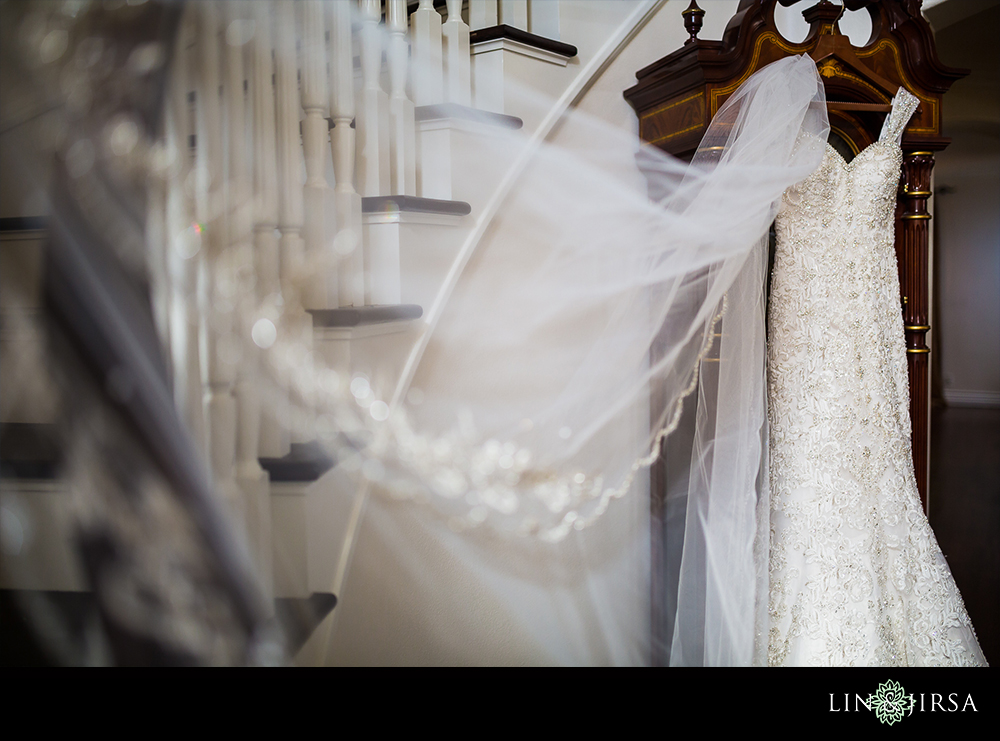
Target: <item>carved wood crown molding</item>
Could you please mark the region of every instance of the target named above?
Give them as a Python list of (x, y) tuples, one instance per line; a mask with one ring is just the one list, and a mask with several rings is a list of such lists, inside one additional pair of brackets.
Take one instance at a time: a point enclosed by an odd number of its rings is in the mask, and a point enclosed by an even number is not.
[(919, 3), (908, 0), (847, 0), (847, 9), (867, 11), (872, 19), (872, 35), (863, 47), (853, 47), (839, 29), (838, 20), (844, 8), (825, 0), (813, 4), (802, 13), (811, 26), (806, 39), (797, 44), (783, 38), (774, 21), (775, 4), (794, 5), (803, 0), (741, 0), (720, 41), (696, 38), (704, 12), (693, 2), (680, 16), (691, 38), (679, 49), (636, 72), (637, 83), (624, 94), (639, 116), (641, 137), (680, 157), (692, 154), (712, 117), (732, 92), (754, 72), (771, 62), (792, 54), (810, 54), (818, 64), (831, 104), (831, 122), (836, 131), (862, 147), (877, 137), (885, 110), (900, 85), (921, 99), (921, 105), (906, 132), (904, 145), (938, 151), (949, 143), (941, 133), (941, 98), (953, 82), (969, 72), (948, 67), (938, 60), (930, 27), (919, 11)]

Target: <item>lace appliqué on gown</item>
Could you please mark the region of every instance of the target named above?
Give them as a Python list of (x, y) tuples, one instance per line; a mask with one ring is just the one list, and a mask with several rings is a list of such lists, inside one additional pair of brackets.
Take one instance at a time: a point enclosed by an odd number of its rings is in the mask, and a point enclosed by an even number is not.
[(986, 664), (957, 588), (921, 507), (912, 466), (906, 357), (893, 238), (893, 216), (902, 157), (898, 139), (919, 101), (901, 88), (880, 139), (847, 164), (830, 145), (818, 171), (785, 193), (776, 224), (777, 246), (769, 308), (768, 382), (770, 437), (771, 532), (768, 656), (770, 665), (977, 665)]

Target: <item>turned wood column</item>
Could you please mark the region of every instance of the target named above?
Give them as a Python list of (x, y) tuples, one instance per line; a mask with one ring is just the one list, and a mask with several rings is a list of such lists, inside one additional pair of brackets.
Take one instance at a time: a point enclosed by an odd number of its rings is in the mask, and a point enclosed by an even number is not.
[(899, 272), (910, 389), (910, 413), (912, 429), (912, 447), (917, 485), (925, 511), (927, 504), (928, 467), (930, 407), (929, 402), (929, 348), (926, 342), (926, 334), (929, 329), (929, 283), (928, 279), (930, 216), (927, 210), (927, 200), (931, 194), (930, 179), (934, 162), (933, 153), (929, 151), (913, 151), (904, 154), (898, 210), (896, 245)]

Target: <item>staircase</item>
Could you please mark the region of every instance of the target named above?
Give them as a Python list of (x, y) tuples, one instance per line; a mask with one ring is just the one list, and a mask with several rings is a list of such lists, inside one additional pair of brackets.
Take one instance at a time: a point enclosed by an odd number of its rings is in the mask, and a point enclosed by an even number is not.
[[(281, 614), (299, 614), (292, 643), (301, 645), (334, 605), (347, 567), (341, 547), (358, 524), (352, 502), (334, 502), (311, 484), (339, 466), (330, 441), (342, 434), (320, 418), (293, 417), (282, 399), (260, 399), (257, 382), (277, 334), (294, 333), (344, 381), (363, 377), (376, 398), (391, 397), (410, 349), (425, 328), (425, 316), (456, 257), (482, 234), (496, 210), (493, 189), (509, 163), (489, 160), (486, 141), (511, 129), (545, 136), (563, 108), (575, 103), (663, 4), (662, 0), (633, 3), (575, 3), (550, 0), (367, 0), (340, 2), (275, 0), (271, 2), (189, 4), (179, 35), (167, 108), (166, 138), (180, 155), (160, 201), (169, 246), (154, 277), (154, 310), (171, 368), (177, 408), (211, 466), (218, 490), (246, 530), (257, 567)], [(52, 427), (59, 419), (49, 378), (31, 371), (41, 366), (38, 290), (43, 256), (45, 220), (7, 217), (0, 222), (4, 278), (30, 290), (3, 293), (3, 421), (4, 591), (85, 592), (87, 587), (70, 548), (70, 525)], [(234, 363), (216, 336), (202, 331), (204, 318), (226, 301), (250, 332), (257, 347)], [(549, 112), (518, 108), (516, 89), (527, 84), (553, 100)], [(251, 277), (249, 295), (236, 295), (219, 280), (235, 269)], [(12, 378), (29, 388), (33, 395), (12, 397)], [(10, 529), (21, 528), (17, 547), (8, 548)], [(322, 661), (316, 645), (303, 662)], [(296, 389), (271, 389), (286, 401)]]

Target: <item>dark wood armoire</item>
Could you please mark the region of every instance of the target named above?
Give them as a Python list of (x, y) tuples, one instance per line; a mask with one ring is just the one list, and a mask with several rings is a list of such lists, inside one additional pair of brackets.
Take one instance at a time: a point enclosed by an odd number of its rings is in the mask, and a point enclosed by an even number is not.
[[(802, 43), (791, 43), (779, 32), (774, 17), (776, 3), (791, 7), (801, 0), (741, 0), (720, 41), (697, 38), (705, 12), (693, 1), (681, 15), (689, 38), (682, 47), (637, 72), (637, 83), (623, 93), (638, 115), (640, 138), (684, 160), (694, 155), (713, 116), (732, 93), (759, 68), (788, 55), (808, 54), (814, 59), (825, 84), (831, 128), (831, 142), (848, 160), (877, 139), (894, 94), (901, 85), (921, 100), (905, 132), (902, 143), (904, 158), (897, 200), (895, 241), (901, 290), (900, 300), (907, 346), (914, 462), (918, 487), (925, 507), (927, 499), (930, 407), (929, 370), (929, 242), (931, 217), (927, 209), (935, 152), (945, 148), (950, 140), (942, 135), (942, 98), (952, 84), (969, 72), (944, 66), (937, 57), (932, 29), (920, 13), (921, 0), (844, 0), (844, 7), (825, 0), (805, 3), (804, 17), (811, 27)], [(872, 33), (866, 44), (855, 48), (841, 32), (837, 21), (845, 8), (866, 11), (872, 19)], [(654, 522), (661, 516), (665, 473), (654, 469), (652, 478)], [(665, 547), (654, 527), (654, 605), (660, 602), (657, 572)], [(670, 637), (655, 635), (663, 622), (654, 615), (654, 647)]]

